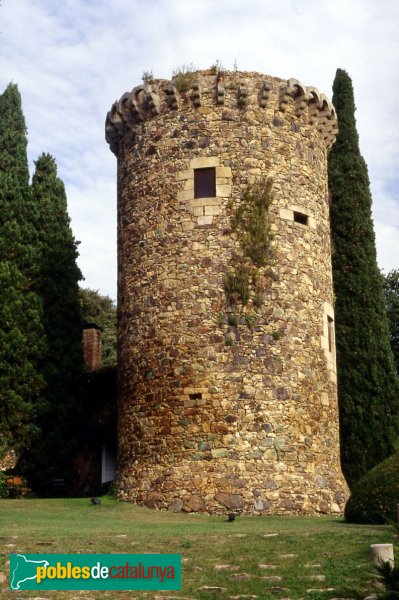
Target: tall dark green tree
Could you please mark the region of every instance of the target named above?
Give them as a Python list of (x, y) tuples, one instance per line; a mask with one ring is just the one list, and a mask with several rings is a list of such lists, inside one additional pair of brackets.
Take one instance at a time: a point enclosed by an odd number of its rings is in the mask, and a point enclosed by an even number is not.
[(393, 353), (397, 371), (399, 374), (399, 270), (392, 270), (387, 275), (383, 275), (384, 290), (387, 312), (389, 326), (391, 338), (390, 337), (392, 351)]
[(371, 468), (393, 453), (398, 435), (399, 389), (389, 339), (389, 333), (381, 278), (376, 259), (375, 238), (371, 213), (371, 195), (367, 167), (360, 152), (358, 134), (356, 129), (354, 96), (351, 79), (344, 70), (338, 69), (333, 86), (333, 101), (338, 115), (339, 133), (330, 153), (328, 162), (329, 184), (332, 197), (331, 208), (331, 221), (333, 252), (333, 270), (335, 301), (336, 335), (341, 442), (341, 456), (343, 471), (350, 487)]
[(29, 185), (29, 175), (26, 150), (27, 143), (26, 128), (21, 106), (21, 99), (17, 86), (11, 83), (0, 97), (0, 454), (13, 447), (18, 453), (22, 448), (29, 448), (32, 438), (37, 432), (35, 417), (37, 410), (41, 408), (43, 380), (39, 373), (37, 366), (44, 350), (42, 326), (42, 308), (40, 298), (34, 290), (34, 284), (37, 273), (37, 239), (32, 221), (34, 214)]
[(39, 266), (35, 287), (43, 305), (43, 323), (46, 342), (46, 353), (41, 364), (41, 372), (46, 384), (44, 391), (46, 405), (39, 415), (38, 422), (41, 433), (35, 444), (23, 461), (32, 487), (37, 491), (43, 493), (51, 492), (51, 483), (54, 478), (68, 476), (77, 441), (74, 434), (80, 409), (79, 384), (83, 369), (82, 342), (82, 321), (78, 282), (83, 278), (77, 264), (77, 245), (71, 230), (67, 209), (67, 201), (63, 183), (58, 177), (56, 163), (52, 156), (44, 153), (36, 162), (36, 168), (32, 181), (31, 192), (36, 207), (35, 224), (38, 238)]

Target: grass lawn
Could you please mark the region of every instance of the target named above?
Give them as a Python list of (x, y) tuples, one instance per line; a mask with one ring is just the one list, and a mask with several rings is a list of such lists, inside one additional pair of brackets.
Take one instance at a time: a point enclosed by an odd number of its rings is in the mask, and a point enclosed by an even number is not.
[[(149, 510), (103, 497), (101, 506), (92, 506), (89, 499), (42, 499), (0, 500), (0, 572), (7, 575), (7, 581), (0, 585), (0, 599), (55, 598), (62, 600), (131, 600), (135, 598), (228, 599), (234, 597), (268, 599), (317, 600), (336, 598), (363, 598), (372, 591), (368, 553), (370, 544), (394, 542), (394, 531), (385, 526), (346, 525), (340, 518), (319, 517), (239, 517), (232, 523), (228, 523), (225, 517), (179, 514)], [(183, 560), (183, 586), (181, 592), (86, 592), (9, 592), (8, 565), (9, 553), (181, 553)], [(227, 589), (222, 592), (197, 591), (204, 586), (215, 586)]]

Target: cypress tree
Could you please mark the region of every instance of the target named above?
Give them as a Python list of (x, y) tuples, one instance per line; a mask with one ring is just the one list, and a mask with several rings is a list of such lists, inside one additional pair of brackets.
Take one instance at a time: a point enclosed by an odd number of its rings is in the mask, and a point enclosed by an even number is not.
[(41, 320), (42, 312), (40, 299), (33, 288), (36, 273), (37, 257), (36, 235), (32, 222), (34, 211), (29, 190), (29, 174), (26, 150), (27, 143), (25, 122), (22, 111), (20, 94), (16, 85), (10, 84), (0, 97), (0, 322), (0, 455), (12, 447), (18, 454), (22, 448), (29, 448), (32, 439), (37, 431), (35, 416), (42, 403), (41, 392), (43, 381), (38, 372), (38, 362), (44, 351)]
[(338, 68), (333, 86), (333, 102), (337, 112), (339, 131), (336, 141), (330, 152), (328, 164), (329, 182), (331, 194), (331, 222), (333, 253), (333, 277), (334, 281), (339, 405), (341, 437), (341, 457), (343, 471), (350, 487), (370, 469), (393, 453), (398, 433), (399, 389), (391, 349), (381, 275), (377, 266), (374, 231), (371, 213), (371, 196), (367, 167), (359, 149), (359, 140), (356, 126), (354, 97), (351, 79), (345, 71)]
[(79, 386), (83, 370), (82, 339), (82, 321), (78, 281), (83, 278), (76, 262), (78, 256), (77, 245), (71, 230), (64, 185), (58, 177), (55, 160), (48, 154), (42, 154), (35, 164), (36, 168), (32, 181), (31, 191), (36, 207), (36, 226), (39, 250), (39, 267), (36, 289), (43, 302), (43, 323), (46, 342), (46, 353), (40, 369), (47, 386), (44, 391), (46, 405), (40, 414), (38, 421), (41, 433), (30, 453), (24, 459), (25, 471), (33, 488), (43, 494), (51, 492), (52, 479), (60, 477), (67, 479), (71, 471), (71, 463), (75, 450), (75, 436), (77, 419), (80, 411)]
[(387, 275), (383, 275), (384, 292), (387, 310), (388, 321), (391, 338), (390, 337), (392, 351), (394, 356), (397, 372), (399, 375), (399, 270), (392, 270)]

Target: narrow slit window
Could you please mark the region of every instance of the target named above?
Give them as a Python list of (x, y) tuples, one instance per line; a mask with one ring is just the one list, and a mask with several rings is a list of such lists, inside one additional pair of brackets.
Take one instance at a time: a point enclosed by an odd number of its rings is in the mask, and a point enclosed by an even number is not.
[(298, 223), (302, 225), (308, 226), (309, 217), (306, 214), (296, 211), (295, 210), (293, 214), (294, 222)]
[(333, 343), (334, 345), (334, 324), (333, 319), (329, 316), (327, 316), (328, 334), (328, 348), (330, 353), (332, 353), (334, 348)]
[(216, 197), (216, 171), (214, 167), (211, 168), (195, 169), (194, 172), (194, 197), (197, 198)]

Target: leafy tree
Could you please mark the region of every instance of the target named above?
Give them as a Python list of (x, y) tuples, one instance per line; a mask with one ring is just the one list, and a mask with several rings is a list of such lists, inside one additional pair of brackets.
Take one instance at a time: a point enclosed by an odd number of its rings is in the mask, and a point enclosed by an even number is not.
[(392, 270), (387, 275), (383, 275), (384, 291), (389, 325), (391, 337), (390, 339), (396, 365), (397, 371), (399, 374), (399, 270)]
[(351, 79), (345, 71), (338, 68), (333, 86), (333, 101), (338, 115), (339, 133), (329, 156), (328, 167), (330, 189), (332, 194), (331, 219), (333, 250), (333, 272), (335, 299), (337, 363), (338, 369), (338, 390), (341, 436), (341, 455), (343, 471), (350, 487), (367, 471), (393, 453), (398, 432), (399, 390), (389, 339), (389, 333), (381, 277), (376, 260), (375, 239), (371, 214), (371, 197), (367, 167), (360, 152), (358, 134), (356, 129), (354, 96)]
[(56, 161), (48, 154), (42, 154), (35, 164), (36, 168), (32, 181), (31, 191), (37, 211), (35, 221), (38, 238), (39, 258), (37, 279), (35, 287), (43, 302), (43, 323), (47, 346), (46, 353), (40, 367), (46, 386), (44, 393), (46, 404), (38, 417), (41, 434), (35, 441), (35, 445), (24, 458), (25, 471), (34, 490), (46, 494), (53, 478), (65, 474), (69, 469), (76, 443), (73, 433), (80, 408), (79, 383), (83, 372), (82, 339), (82, 321), (78, 283), (82, 276), (76, 262), (78, 255), (76, 242), (71, 231), (67, 208), (67, 201), (63, 183), (57, 176)]
[(27, 142), (25, 122), (22, 111), (20, 94), (16, 85), (10, 84), (0, 97), (0, 288), (1, 292), (0, 311), (0, 454), (12, 447), (18, 453), (23, 447), (28, 448), (33, 437), (37, 431), (35, 416), (42, 403), (41, 392), (44, 382), (38, 371), (38, 361), (43, 356), (44, 344), (42, 325), (42, 308), (40, 298), (34, 290), (38, 254), (36, 233), (32, 223), (35, 213), (29, 187), (29, 175), (26, 151)]
[(116, 307), (114, 301), (108, 296), (100, 294), (98, 290), (94, 290), (87, 288), (80, 288), (80, 297), (84, 321), (87, 323), (94, 323), (103, 330), (101, 335), (102, 355), (102, 366), (106, 367), (111, 366), (115, 366), (117, 361), (117, 345), (116, 322)]

